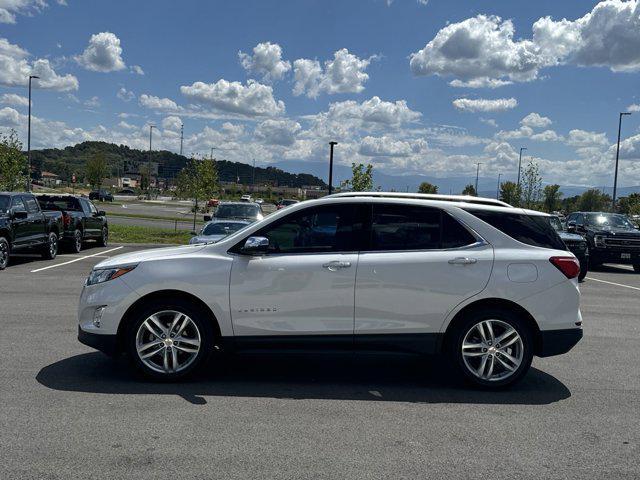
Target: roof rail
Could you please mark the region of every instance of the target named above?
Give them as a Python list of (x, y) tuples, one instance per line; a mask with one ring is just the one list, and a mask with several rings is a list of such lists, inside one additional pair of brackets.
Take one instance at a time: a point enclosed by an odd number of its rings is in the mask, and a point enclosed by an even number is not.
[(393, 192), (376, 192), (344, 192), (331, 195), (331, 197), (336, 197), (340, 198), (349, 197), (366, 197), (389, 198), (395, 198), (414, 199), (438, 201), (456, 202), (495, 206), (508, 207), (514, 208), (509, 204), (496, 199), (466, 195), (452, 195), (432, 194)]

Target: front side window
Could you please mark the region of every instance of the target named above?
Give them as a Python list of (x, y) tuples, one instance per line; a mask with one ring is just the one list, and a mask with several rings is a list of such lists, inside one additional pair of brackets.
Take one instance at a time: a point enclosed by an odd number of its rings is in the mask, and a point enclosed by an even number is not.
[(310, 253), (358, 251), (357, 238), (362, 229), (362, 222), (357, 213), (358, 209), (357, 205), (342, 204), (310, 208), (296, 212), (285, 217), (255, 233), (254, 236), (263, 236), (269, 239), (269, 253)]
[(4, 213), (8, 212), (9, 208), (10, 208), (11, 200), (9, 196), (7, 195), (0, 195), (0, 213)]
[(13, 196), (12, 207), (13, 211), (15, 211), (26, 212), (26, 208), (23, 201), (21, 197), (15, 196), (14, 198)]
[(88, 202), (89, 208), (91, 213), (93, 214), (97, 214), (97, 209), (93, 203), (92, 202)]
[(26, 208), (29, 213), (36, 213), (40, 210), (39, 209), (37, 202), (34, 197), (30, 196), (24, 196), (24, 201)]

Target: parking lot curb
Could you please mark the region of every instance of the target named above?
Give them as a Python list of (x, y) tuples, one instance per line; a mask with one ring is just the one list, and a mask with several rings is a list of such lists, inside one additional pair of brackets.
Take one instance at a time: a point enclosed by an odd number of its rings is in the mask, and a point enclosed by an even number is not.
[(181, 244), (174, 244), (152, 243), (113, 243), (110, 245), (129, 247), (140, 247), (147, 248), (166, 247), (185, 246)]

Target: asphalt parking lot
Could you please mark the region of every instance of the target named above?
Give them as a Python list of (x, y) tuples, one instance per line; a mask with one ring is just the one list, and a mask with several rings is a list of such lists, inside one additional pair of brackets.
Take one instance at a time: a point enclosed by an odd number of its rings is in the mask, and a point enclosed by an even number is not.
[(34, 256), (16, 256), (7, 270), (0, 273), (0, 453), (0, 479), (179, 478), (280, 478), (295, 479), (318, 478), (518, 478), (640, 478), (640, 277), (627, 267), (608, 267), (590, 274), (581, 287), (585, 337), (575, 349), (563, 356), (536, 360), (524, 381), (506, 392), (473, 391), (447, 377), (437, 363), (405, 358), (244, 358), (212, 365), (210, 371), (187, 383), (161, 384), (140, 381), (130, 375), (124, 363), (113, 361), (77, 342), (76, 309), (80, 289), (91, 266), (108, 256), (130, 251), (133, 247), (112, 245), (44, 261)]

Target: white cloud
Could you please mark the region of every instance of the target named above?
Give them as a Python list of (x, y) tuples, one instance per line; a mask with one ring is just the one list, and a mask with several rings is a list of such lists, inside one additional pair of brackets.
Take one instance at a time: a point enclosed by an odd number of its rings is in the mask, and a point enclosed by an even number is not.
[(547, 142), (563, 141), (564, 137), (558, 134), (554, 131), (549, 129), (536, 134), (530, 136), (532, 140)]
[(17, 94), (5, 93), (0, 98), (0, 103), (8, 105), (21, 106), (28, 106), (29, 103), (28, 98)]
[(167, 130), (175, 132), (179, 132), (183, 123), (179, 117), (175, 116), (167, 116), (162, 121), (162, 126), (163, 130)]
[(537, 113), (533, 112), (524, 117), (520, 122), (520, 124), (531, 128), (545, 128), (549, 126), (553, 123), (552, 120), (547, 117), (542, 116)]
[(275, 116), (284, 113), (285, 109), (284, 102), (274, 100), (272, 87), (250, 80), (244, 85), (239, 82), (231, 82), (221, 79), (215, 83), (209, 84), (202, 82), (196, 82), (189, 86), (181, 86), (180, 91), (187, 98), (199, 104), (210, 106), (221, 111), (235, 113), (251, 117), (258, 116)]
[(598, 3), (584, 16), (575, 20), (564, 19), (556, 21), (549, 17), (540, 18), (532, 25), (533, 35), (531, 39), (514, 39), (515, 29), (512, 21), (495, 16), (480, 15), (450, 24), (440, 30), (432, 40), (410, 57), (411, 70), (416, 75), (454, 76), (451, 86), (474, 88), (488, 87), (493, 88), (512, 82), (530, 81), (538, 78), (541, 69), (560, 64), (608, 67), (614, 71), (640, 71), (640, 3), (636, 0), (605, 0)]
[(100, 107), (101, 104), (99, 98), (96, 96), (94, 96), (84, 102), (84, 106), (91, 108), (96, 108)]
[(135, 94), (131, 91), (127, 90), (125, 87), (121, 87), (116, 94), (117, 98), (126, 102), (128, 102), (135, 98)]
[(604, 147), (610, 145), (607, 139), (605, 133), (600, 133), (582, 130), (580, 129), (574, 129), (569, 132), (566, 142), (569, 146), (578, 147)]
[(495, 128), (498, 128), (498, 125), (495, 119), (488, 118), (480, 118), (480, 120), (481, 122), (486, 124)]
[(530, 138), (533, 134), (533, 128), (523, 125), (517, 129), (508, 131), (501, 130), (495, 134), (495, 138), (501, 140), (509, 140), (523, 138)]
[(64, 75), (58, 75), (53, 69), (48, 59), (38, 59), (30, 61), (28, 52), (17, 45), (9, 43), (5, 38), (0, 38), (0, 85), (11, 86), (25, 86), (30, 75), (40, 76), (40, 80), (35, 80), (33, 85), (37, 88), (51, 89), (62, 91), (77, 90), (79, 85), (76, 77), (70, 74)]
[(121, 121), (116, 125), (120, 128), (124, 130), (129, 130), (129, 131), (133, 130), (137, 130), (139, 127), (136, 126), (128, 123), (123, 120), (124, 121)]
[(360, 103), (352, 100), (340, 102), (332, 103), (329, 108), (328, 115), (332, 120), (358, 120), (364, 123), (372, 123), (390, 126), (398, 126), (402, 124), (416, 121), (421, 118), (421, 113), (411, 110), (407, 105), (405, 100), (401, 100), (393, 102), (384, 101), (375, 96)]
[(455, 108), (462, 111), (471, 112), (497, 112), (504, 111), (515, 108), (518, 104), (517, 100), (513, 98), (485, 99), (473, 99), (461, 98), (455, 100), (452, 102)]
[(139, 103), (142, 107), (157, 111), (179, 111), (180, 107), (172, 100), (168, 98), (162, 98), (152, 95), (142, 94), (139, 98)]
[(627, 112), (640, 112), (640, 104), (632, 104), (627, 107)]
[(273, 145), (290, 146), (295, 143), (297, 133), (302, 129), (299, 123), (288, 119), (267, 119), (259, 124), (255, 130), (255, 136), (262, 142)]
[(143, 69), (138, 65), (133, 65), (130, 67), (130, 71), (135, 74), (143, 76), (145, 73)]
[(245, 70), (262, 76), (263, 80), (267, 82), (271, 82), (281, 80), (288, 71), (291, 70), (291, 63), (282, 59), (282, 48), (277, 44), (273, 44), (269, 42), (266, 42), (257, 44), (253, 49), (253, 56), (240, 51), (238, 54), (241, 64)]
[(19, 112), (12, 108), (8, 107), (3, 107), (5, 108), (0, 109), (0, 126), (12, 128), (18, 127), (21, 123), (20, 116)]
[(16, 24), (16, 15), (30, 15), (41, 12), (44, 8), (48, 6), (46, 0), (2, 0), (0, 3), (0, 23), (11, 24)]
[(346, 93), (361, 93), (364, 89), (364, 84), (370, 76), (364, 72), (374, 58), (361, 59), (351, 53), (344, 47), (334, 53), (334, 58), (324, 62), (324, 69), (320, 64), (318, 60), (300, 59), (294, 61), (294, 85), (293, 94), (297, 96), (305, 94), (310, 98), (316, 98), (322, 91), (329, 94)]
[(359, 148), (359, 154), (372, 157), (406, 157), (423, 152), (427, 149), (427, 142), (421, 139), (408, 141), (398, 140), (387, 136), (377, 137), (367, 136), (362, 139)]
[(114, 34), (110, 32), (103, 32), (92, 35), (86, 48), (82, 54), (75, 57), (77, 62), (84, 67), (89, 70), (100, 72), (110, 72), (124, 69), (126, 66), (122, 58), (122, 49), (120, 45), (120, 39)]

